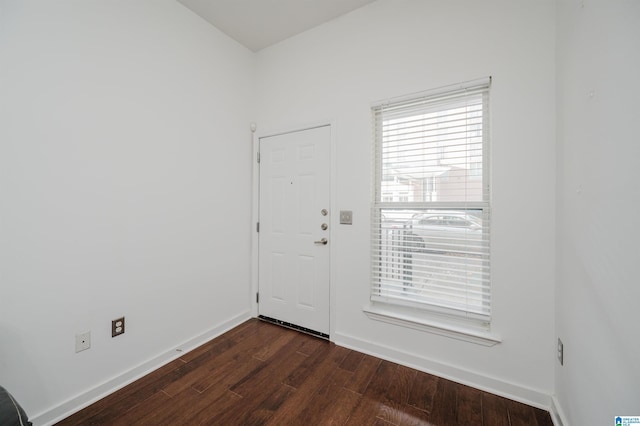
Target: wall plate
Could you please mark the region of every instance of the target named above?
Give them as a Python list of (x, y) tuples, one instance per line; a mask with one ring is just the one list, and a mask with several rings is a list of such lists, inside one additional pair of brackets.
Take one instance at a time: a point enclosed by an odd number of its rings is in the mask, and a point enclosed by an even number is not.
[(122, 317), (111, 321), (113, 322), (112, 323), (112, 337), (115, 337), (119, 335), (124, 334), (125, 330), (125, 319), (126, 318)]
[(352, 215), (353, 215), (352, 211), (348, 210), (341, 210), (340, 213), (340, 224), (343, 224), (352, 225)]
[(75, 345), (76, 353), (89, 349), (91, 345), (91, 335), (90, 330), (86, 332), (76, 334), (75, 339), (76, 344)]

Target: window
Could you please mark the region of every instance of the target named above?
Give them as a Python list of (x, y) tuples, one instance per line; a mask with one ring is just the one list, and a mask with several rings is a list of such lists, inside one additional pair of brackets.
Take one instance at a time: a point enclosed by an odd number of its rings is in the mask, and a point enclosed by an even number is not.
[(374, 198), (372, 205), (372, 277), (371, 298), (373, 302), (388, 305), (397, 305), (441, 314), (488, 328), (491, 316), (489, 238), (490, 225), (488, 107), (490, 78), (439, 90), (408, 99), (388, 102), (373, 107), (375, 131)]

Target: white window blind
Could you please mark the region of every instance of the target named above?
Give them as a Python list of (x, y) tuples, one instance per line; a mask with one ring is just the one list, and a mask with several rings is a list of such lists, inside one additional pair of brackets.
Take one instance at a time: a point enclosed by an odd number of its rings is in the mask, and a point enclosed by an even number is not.
[(488, 78), (483, 80), (441, 89), (408, 99), (387, 102), (373, 107), (375, 133), (374, 198), (372, 205), (372, 278), (371, 299), (375, 302), (402, 305), (437, 312), (489, 325), (491, 311), (490, 288), (490, 260), (488, 100), (490, 82)]

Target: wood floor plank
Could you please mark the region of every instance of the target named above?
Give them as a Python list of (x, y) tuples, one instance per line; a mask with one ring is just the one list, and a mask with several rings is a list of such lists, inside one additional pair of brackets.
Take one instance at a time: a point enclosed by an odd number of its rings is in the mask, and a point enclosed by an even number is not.
[(196, 407), (187, 415), (183, 419), (183, 424), (188, 425), (210, 425), (215, 424), (212, 419), (227, 411), (232, 407), (236, 406), (242, 399), (241, 397), (227, 390), (223, 390), (221, 393), (217, 392), (221, 389), (208, 389), (203, 396), (203, 400), (205, 403)]
[(367, 355), (315, 338), (257, 320), (250, 320), (127, 386), (58, 423), (62, 425), (180, 425), (185, 424), (266, 425), (376, 425), (393, 426), (446, 425), (511, 426), (526, 425), (553, 426), (548, 412)]
[(431, 412), (432, 410), (434, 398), (437, 388), (439, 378), (430, 374), (422, 372), (417, 372), (410, 390), (408, 400), (408, 404), (426, 412)]
[(507, 399), (485, 392), (482, 393), (483, 421), (483, 425), (500, 426), (510, 426), (508, 416), (507, 403)]
[(162, 389), (165, 393), (171, 397), (175, 396), (186, 389), (191, 387), (193, 383), (203, 376), (209, 374), (209, 366), (205, 364), (200, 366), (184, 375), (169, 383)]
[(463, 385), (459, 385), (457, 396), (457, 425), (462, 426), (471, 426), (482, 425), (482, 392), (476, 389)]
[[(212, 423), (221, 425), (234, 424), (246, 424), (249, 420), (248, 413), (258, 410), (266, 405), (279, 408), (290, 395), (292, 388), (283, 384), (283, 379), (294, 369), (308, 357), (301, 354), (291, 347), (292, 352), (287, 356), (275, 357), (269, 364), (270, 369), (258, 368), (237, 386), (232, 386), (229, 390), (242, 396), (241, 400), (219, 415), (212, 418)], [(277, 398), (273, 399), (275, 394)]]
[(412, 406), (407, 405), (402, 417), (399, 420), (398, 426), (433, 426), (431, 419), (430, 413), (418, 409)]
[[(290, 342), (296, 335), (296, 331), (289, 331), (289, 332), (278, 337), (262, 345), (252, 356), (263, 361), (267, 360), (276, 354), (279, 350)], [(298, 348), (300, 345), (298, 342), (297, 344)]]
[[(273, 418), (270, 423), (274, 425), (285, 424), (298, 417), (303, 410), (308, 406), (312, 404), (313, 400), (318, 397), (317, 392), (333, 380), (333, 374), (338, 371), (337, 367), (348, 354), (349, 350), (332, 344), (327, 344), (326, 346), (318, 348), (316, 352), (309, 357), (293, 372), (282, 382), (286, 385), (296, 389), (297, 391), (289, 400), (284, 403), (280, 410)], [(310, 368), (309, 362), (315, 362), (315, 368)], [(295, 376), (295, 380), (290, 379)], [(324, 355), (319, 358), (318, 355)], [(301, 370), (304, 374), (300, 373)]]
[(318, 338), (310, 335), (305, 334), (301, 334), (299, 337), (303, 342), (297, 351), (308, 356), (309, 356), (317, 350), (321, 346), (325, 345), (330, 342), (323, 339)]
[(195, 357), (191, 357), (185, 356), (181, 357), (183, 364), (171, 372), (162, 388), (167, 393), (172, 396), (192, 386), (198, 379), (207, 375), (209, 369), (208, 365), (221, 363), (220, 358), (226, 359), (236, 353), (237, 349), (242, 347), (245, 342), (251, 343), (264, 342), (271, 340), (273, 336), (278, 335), (278, 330), (271, 327), (266, 328), (261, 325), (254, 329), (250, 327), (242, 327), (240, 332), (229, 332), (210, 342), (204, 345), (208, 349), (205, 351), (198, 351), (199, 354)]
[(244, 398), (249, 398), (257, 394), (263, 394), (269, 391), (271, 387), (279, 385), (288, 374), (305, 360), (305, 356), (294, 351), (278, 360), (270, 363), (263, 363), (249, 373), (228, 389)]
[(432, 424), (438, 426), (455, 424), (457, 417), (457, 409), (458, 385), (452, 381), (440, 378), (438, 381), (436, 391), (434, 395), (432, 408), (430, 414), (430, 420)]
[(376, 424), (378, 422), (387, 423), (377, 417), (378, 413), (381, 408), (381, 403), (375, 395), (371, 395), (363, 394), (360, 398), (356, 406), (352, 412), (345, 425), (356, 426)]
[[(172, 397), (191, 386), (200, 392), (217, 381), (220, 375), (226, 377), (225, 373), (234, 359), (241, 358), (242, 362), (246, 363), (253, 352), (259, 352), (264, 348), (268, 348), (257, 358), (263, 358), (277, 347), (291, 340), (295, 335), (290, 333), (280, 335), (279, 330), (269, 327), (269, 329), (264, 329), (258, 333), (256, 329), (252, 339), (244, 338), (225, 350), (219, 350), (234, 341), (227, 337), (220, 340), (225, 343), (220, 346), (207, 345), (209, 350), (192, 359), (184, 369), (194, 366), (188, 373), (178, 378), (162, 389)], [(234, 333), (235, 338), (240, 337)]]
[(345, 388), (362, 395), (365, 391), (380, 365), (381, 361), (379, 358), (376, 358), (369, 355), (363, 354), (362, 360), (356, 369), (352, 378), (345, 384)]
[[(198, 397), (191, 400), (191, 404), (187, 410), (183, 410), (181, 421), (175, 424), (199, 424), (205, 422), (215, 424), (214, 419), (218, 418), (227, 414), (236, 412), (238, 404), (242, 404), (243, 398), (223, 387), (213, 387), (202, 393), (198, 393)], [(186, 392), (193, 391), (193, 389), (183, 391)]]
[(239, 357), (222, 365), (219, 365), (211, 369), (207, 375), (202, 377), (192, 384), (191, 387), (199, 392), (204, 392), (213, 386), (221, 387), (222, 389), (226, 390), (243, 380), (253, 371), (260, 367), (264, 362), (250, 356), (246, 357)]
[(553, 426), (553, 422), (549, 412), (537, 408), (533, 408), (535, 418), (536, 418), (538, 425), (539, 426)]
[(155, 410), (151, 410), (144, 416), (132, 424), (149, 425), (155, 425), (157, 426), (181, 424), (183, 417), (202, 402), (201, 394), (190, 388), (187, 388), (174, 397), (165, 405)]
[[(210, 419), (214, 424), (242, 424), (248, 420), (247, 413), (258, 410), (268, 404), (272, 407), (283, 403), (289, 394), (283, 387), (282, 381), (288, 374), (309, 357), (297, 352), (301, 342), (300, 340), (292, 340), (285, 345), (268, 360), (250, 372), (236, 384), (228, 389), (243, 398), (236, 403), (231, 405), (228, 410)], [(282, 396), (282, 399), (272, 400), (274, 395)]]
[(378, 418), (382, 419), (385, 411), (386, 392), (396, 373), (398, 365), (384, 360), (380, 363), (372, 379), (366, 389), (359, 403), (347, 423), (351, 425), (373, 424)]
[(531, 419), (534, 419), (535, 423), (533, 423), (534, 426), (537, 424), (537, 420), (535, 420), (535, 415), (532, 407), (513, 400), (507, 400), (507, 408), (509, 417), (509, 421), (511, 426), (525, 426), (532, 425)]
[(364, 358), (364, 354), (356, 351), (351, 351), (339, 366), (340, 368), (351, 372), (355, 372), (361, 363)]
[(384, 394), (383, 406), (378, 417), (388, 422), (396, 425), (407, 424), (425, 424), (429, 419), (429, 412), (418, 410), (408, 405), (408, 400), (410, 388), (415, 378), (417, 371), (401, 365), (398, 365), (394, 376), (389, 386)]
[(254, 358), (249, 353), (246, 361), (234, 362), (228, 364), (226, 369), (217, 371), (216, 375), (209, 375), (210, 379), (208, 387), (203, 390), (196, 389), (201, 397), (185, 414), (183, 420), (183, 424), (198, 424), (209, 420), (224, 413), (237, 403), (242, 400), (242, 397), (230, 391), (230, 387), (253, 372), (259, 364), (263, 366), (264, 362)]
[(319, 346), (300, 366), (293, 371), (285, 378), (284, 383), (294, 388), (298, 388), (319, 368), (326, 369), (342, 361), (347, 355), (349, 350), (337, 346), (328, 342), (325, 345)]
[(346, 424), (354, 409), (357, 405), (362, 397), (362, 395), (358, 394), (343, 387), (343, 388), (336, 390), (334, 404), (332, 408), (325, 410), (322, 417), (318, 419), (317, 424), (320, 425), (342, 425)]
[[(234, 375), (229, 370), (239, 369), (244, 371), (248, 365), (255, 369), (262, 362), (253, 362), (259, 360), (252, 355), (262, 346), (267, 342), (272, 340), (280, 332), (276, 326), (269, 325), (269, 329), (262, 330), (261, 332), (256, 334), (250, 339), (243, 340), (223, 354), (212, 358), (207, 362), (208, 372), (201, 376), (191, 383), (191, 387), (201, 392), (210, 386), (219, 382), (220, 379), (227, 380), (228, 386), (234, 385), (241, 378)], [(233, 377), (236, 377), (234, 382)]]
[(159, 391), (146, 400), (137, 405), (123, 414), (120, 418), (116, 419), (112, 422), (112, 426), (128, 426), (136, 423), (165, 406), (170, 403), (171, 399), (166, 393)]
[[(245, 406), (244, 412), (237, 410), (228, 410), (224, 416), (217, 416), (212, 419), (213, 423), (223, 425), (264, 425), (278, 411), (281, 406), (296, 390), (283, 384), (278, 384), (275, 388), (269, 391), (267, 396), (259, 404), (255, 405)], [(235, 405), (244, 405), (242, 400)]]
[[(315, 393), (310, 393), (311, 397), (304, 401), (304, 405), (298, 405), (304, 408), (299, 411), (297, 416), (286, 422), (292, 424), (301, 424), (315, 425), (321, 423), (322, 419), (326, 417), (327, 413), (332, 410), (338, 402), (339, 391), (343, 389), (344, 384), (353, 373), (345, 370), (335, 369), (326, 375), (324, 380), (317, 385), (311, 384), (318, 389)], [(304, 390), (301, 386), (299, 394), (305, 394)]]
[(280, 383), (299, 365), (308, 357), (296, 352), (301, 342), (294, 340), (290, 340), (287, 344), (282, 347), (272, 358), (269, 362), (264, 362), (237, 383), (231, 386), (230, 390), (244, 397), (254, 394), (257, 387), (263, 393), (272, 382)]

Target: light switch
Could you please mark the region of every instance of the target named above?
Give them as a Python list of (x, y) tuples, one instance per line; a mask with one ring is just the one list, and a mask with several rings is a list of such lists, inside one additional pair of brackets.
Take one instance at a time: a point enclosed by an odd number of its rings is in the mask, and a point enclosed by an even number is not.
[(341, 210), (340, 213), (340, 224), (352, 225), (352, 211), (348, 210)]

